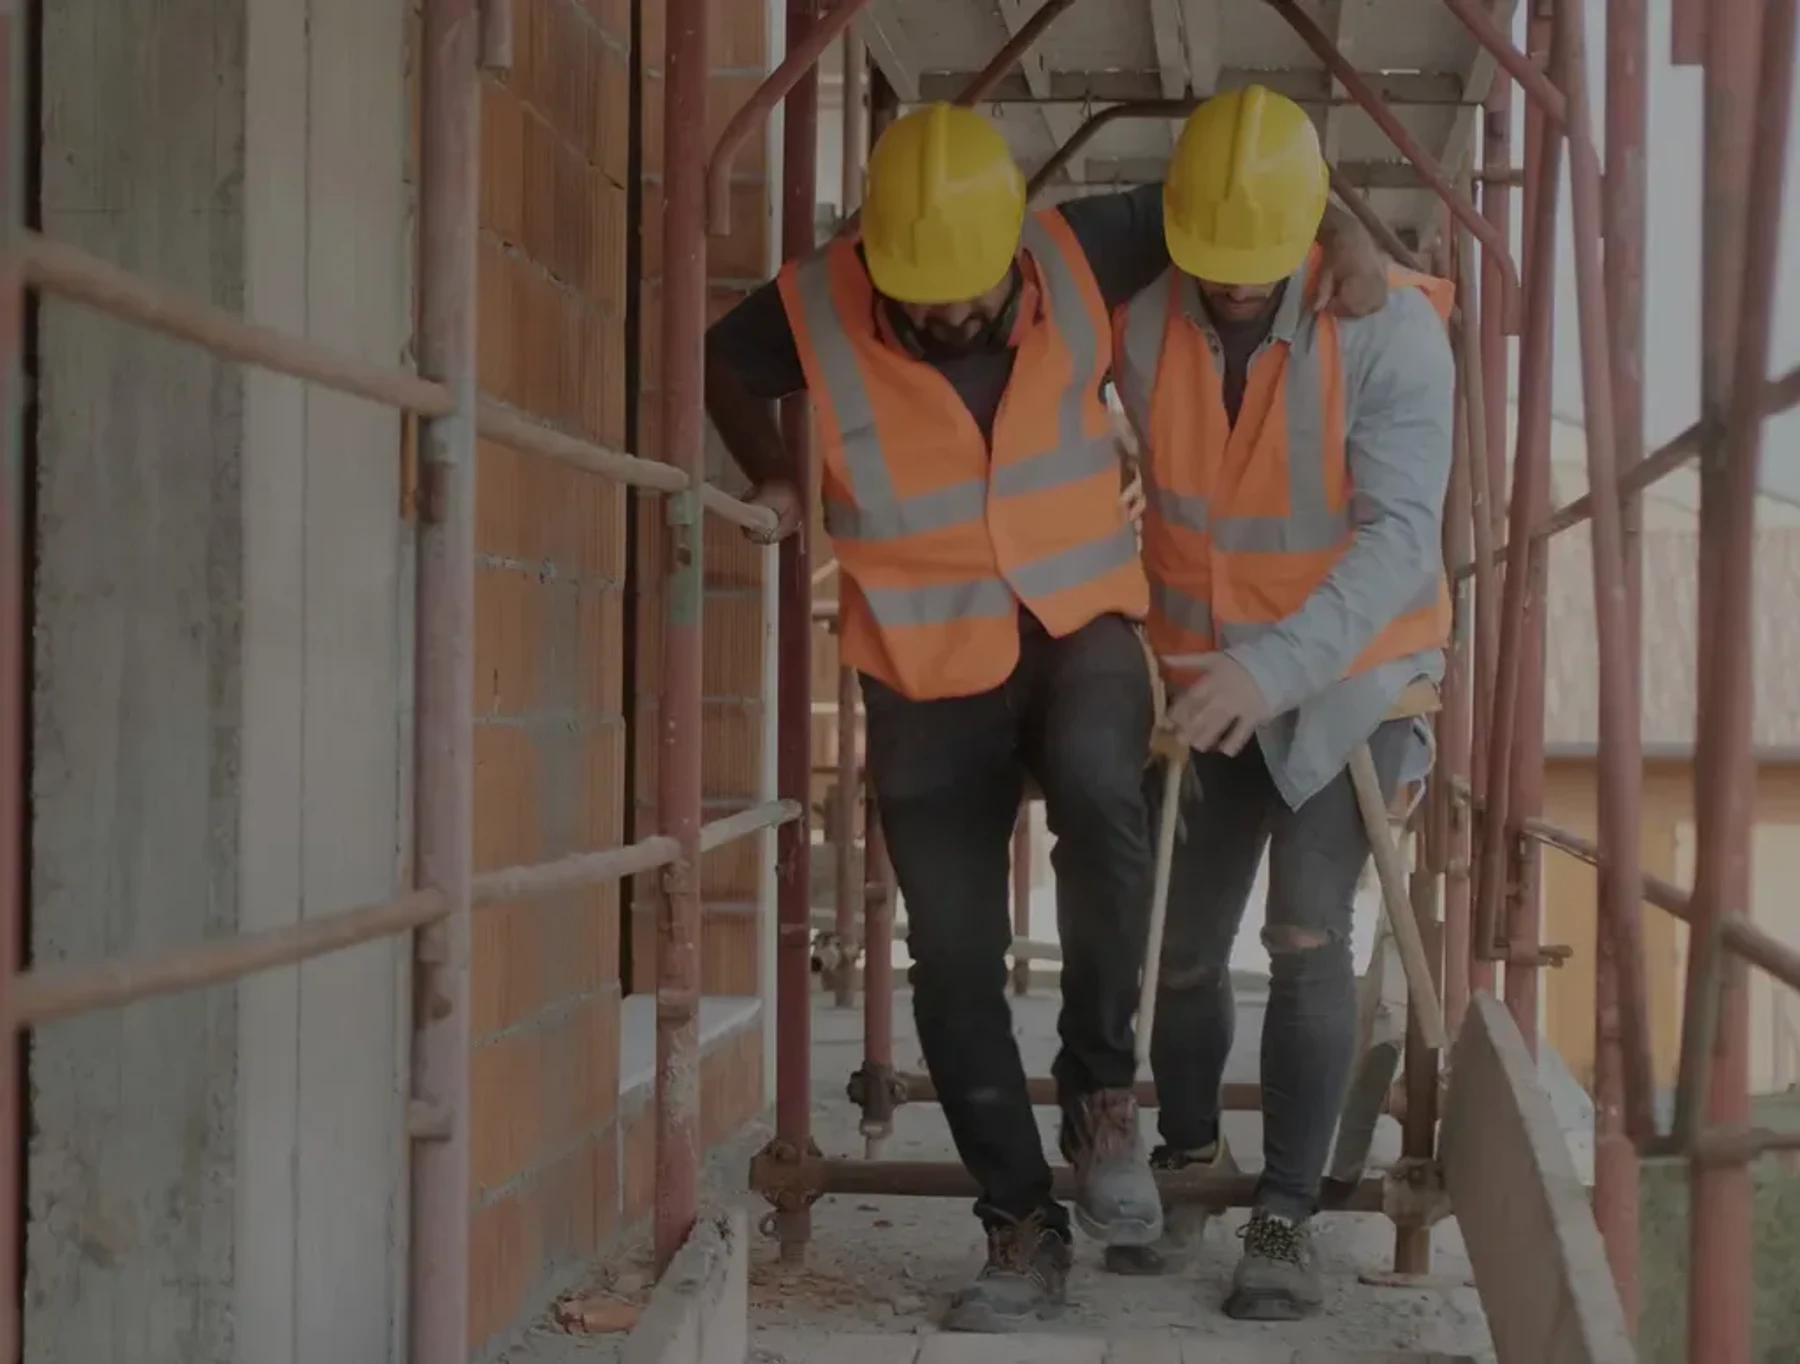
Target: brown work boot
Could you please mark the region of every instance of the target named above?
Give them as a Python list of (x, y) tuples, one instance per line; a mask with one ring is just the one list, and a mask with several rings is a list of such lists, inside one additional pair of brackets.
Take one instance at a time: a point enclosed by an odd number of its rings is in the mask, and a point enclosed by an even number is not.
[[(1163, 1233), (1155, 1244), (1146, 1246), (1110, 1245), (1103, 1253), (1103, 1267), (1107, 1272), (1136, 1276), (1152, 1276), (1176, 1273), (1190, 1263), (1203, 1240), (1205, 1230), (1213, 1214), (1208, 1206), (1189, 1203), (1163, 1208)], [(1200, 1150), (1182, 1151), (1161, 1144), (1152, 1151), (1149, 1161), (1152, 1171), (1174, 1171), (1202, 1167), (1210, 1174), (1221, 1176), (1238, 1173), (1238, 1168), (1222, 1135), (1217, 1141)]]
[(1072, 1251), (1066, 1230), (1052, 1225), (1046, 1215), (1038, 1214), (1012, 1223), (990, 1223), (987, 1229), (988, 1243), (987, 1260), (976, 1280), (953, 1299), (941, 1326), (945, 1331), (971, 1333), (1004, 1333), (1022, 1330), (1043, 1318), (1057, 1314), (1066, 1301), (1066, 1282), (1072, 1263)]
[(1145, 1246), (1154, 1244), (1162, 1234), (1163, 1220), (1160, 1196), (1139, 1139), (1137, 1103), (1130, 1089), (1099, 1091), (1083, 1096), (1064, 1114), (1061, 1145), (1064, 1156), (1074, 1168), (1076, 1179), (1075, 1217), (1084, 1231), (1109, 1246)]

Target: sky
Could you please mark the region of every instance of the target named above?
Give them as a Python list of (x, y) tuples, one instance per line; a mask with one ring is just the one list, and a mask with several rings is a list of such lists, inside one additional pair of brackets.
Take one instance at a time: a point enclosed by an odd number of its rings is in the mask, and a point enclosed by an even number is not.
[[(1701, 72), (1668, 63), (1670, 0), (1648, 0), (1651, 18), (1647, 187), (1645, 392), (1646, 447), (1650, 449), (1679, 433), (1698, 416), (1700, 187), (1702, 158)], [(1800, 362), (1800, 103), (1797, 99), (1790, 123), (1782, 237), (1770, 378)], [(1579, 421), (1583, 408), (1569, 195), (1566, 178), (1561, 203), (1556, 333), (1555, 406), (1559, 413)], [(1800, 410), (1768, 423), (1763, 448), (1764, 490), (1800, 505)], [(1603, 132), (1599, 92), (1604, 86), (1605, 4), (1602, 0), (1589, 0), (1589, 49), (1595, 104), (1596, 136)], [(1515, 148), (1523, 148), (1523, 99), (1515, 100)], [(1515, 251), (1521, 215), (1515, 210)]]

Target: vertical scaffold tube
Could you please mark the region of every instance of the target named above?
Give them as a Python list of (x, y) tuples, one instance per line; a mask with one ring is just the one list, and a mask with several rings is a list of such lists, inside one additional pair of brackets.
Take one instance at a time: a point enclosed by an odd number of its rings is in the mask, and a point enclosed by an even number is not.
[[(1617, 466), (1621, 477), (1643, 459), (1644, 262), (1648, 28), (1645, 0), (1608, 0), (1605, 78), (1605, 175), (1603, 183), (1603, 230), (1607, 301), (1611, 312), (1611, 356)], [(1625, 1082), (1615, 948), (1609, 934), (1597, 931), (1595, 1045), (1595, 1211), (1626, 1320), (1635, 1334), (1638, 1310), (1639, 1185), (1637, 1155), (1626, 1123)], [(1633, 495), (1622, 509), (1621, 531), (1625, 596), (1626, 649), (1631, 661), (1628, 716), (1621, 722), (1622, 761), (1641, 767), (1642, 558), (1640, 497)]]
[[(1684, 1104), (1678, 1105), (1677, 1132), (1699, 1133), (1698, 1103), (1707, 1128), (1742, 1126), (1750, 1121), (1747, 966), (1736, 954), (1721, 952), (1713, 928), (1723, 916), (1748, 912), (1755, 771), (1753, 750), (1756, 512), (1762, 428), (1761, 391), (1768, 369), (1793, 78), (1796, 5), (1790, 0), (1757, 0), (1715, 0), (1709, 19), (1706, 83), (1706, 146), (1704, 339), (1731, 334), (1730, 355), (1703, 357), (1702, 401), (1707, 416), (1725, 415), (1724, 433), (1702, 443), (1702, 568), (1701, 701), (1695, 798), (1697, 849), (1682, 1061)], [(1747, 1162), (1719, 1164), (1695, 1158), (1691, 1164), (1689, 1358), (1713, 1364), (1750, 1364), (1755, 1283), (1752, 1238), (1753, 1186)], [(1712, 252), (1731, 250), (1722, 271)]]
[[(810, 857), (811, 705), (811, 420), (808, 399), (800, 394), (782, 402), (782, 427), (807, 504), (800, 529), (781, 543), (779, 553), (778, 786), (781, 797), (799, 802), (801, 815), (783, 827), (778, 843), (777, 1089), (776, 1138), (801, 1153), (811, 1148), (810, 1004), (811, 890)], [(783, 128), (782, 256), (789, 261), (813, 250), (816, 197), (818, 80), (815, 66), (802, 75), (787, 96)], [(775, 1218), (781, 1257), (791, 1263), (802, 1258), (811, 1233), (809, 1209), (778, 1210)], [(790, 52), (802, 45), (816, 20), (819, 0), (788, 0), (785, 41)]]
[(477, 69), (481, 23), (477, 0), (425, 0), (422, 17), (420, 220), (421, 224), (419, 357), (422, 374), (446, 385), (456, 402), (454, 413), (421, 423), (416, 652), (415, 810), (416, 884), (443, 892), (451, 908), (447, 919), (415, 933), (413, 947), (412, 1132), (408, 1349), (414, 1364), (467, 1359), (469, 1228), (469, 997), (475, 447), (475, 285), (479, 155)]
[[(13, 247), (23, 223), (21, 114), (24, 103), (24, 45), (17, 4), (0, 5), (0, 180), (0, 382), (0, 435), (7, 456), (0, 474), (0, 993), (6, 991), (22, 964), (24, 947), (24, 824), (25, 571), (24, 471), (19, 368), (23, 319), (22, 296)], [(21, 1348), (19, 1253), (23, 1236), (21, 1152), (23, 1148), (23, 1038), (7, 1027), (0, 1030), (0, 1364), (15, 1364)]]
[(657, 797), (658, 831), (680, 844), (680, 860), (663, 870), (657, 936), (655, 1137), (656, 1141), (655, 1256), (659, 1275), (684, 1243), (698, 1214), (700, 1070), (698, 1021), (702, 919), (699, 898), (699, 837), (702, 787), (701, 664), (704, 581), (700, 491), (704, 478), (703, 350), (707, 302), (705, 195), (708, 6), (705, 0), (668, 0), (664, 105), (664, 281), (662, 421), (668, 460), (689, 475), (689, 488), (666, 496), (665, 583)]

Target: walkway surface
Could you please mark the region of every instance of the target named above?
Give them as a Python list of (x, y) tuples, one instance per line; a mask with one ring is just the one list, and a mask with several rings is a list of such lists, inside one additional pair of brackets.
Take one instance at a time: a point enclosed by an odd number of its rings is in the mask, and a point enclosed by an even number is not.
[[(1231, 1321), (1218, 1310), (1237, 1254), (1242, 1212), (1212, 1226), (1196, 1265), (1167, 1279), (1125, 1278), (1101, 1273), (1098, 1246), (1079, 1239), (1069, 1310), (1042, 1335), (1023, 1337), (960, 1337), (938, 1333), (935, 1324), (951, 1294), (977, 1271), (981, 1259), (978, 1227), (963, 1201), (857, 1197), (824, 1198), (814, 1209), (813, 1234), (804, 1266), (780, 1265), (773, 1240), (754, 1236), (750, 1271), (751, 1357), (758, 1364), (1264, 1364), (1490, 1364), (1495, 1357), (1455, 1224), (1436, 1230), (1432, 1287), (1396, 1289), (1363, 1283), (1359, 1276), (1391, 1269), (1392, 1229), (1378, 1214), (1332, 1214), (1319, 1219), (1317, 1238), (1327, 1285), (1326, 1308), (1310, 1322), (1274, 1326)], [(842, 1011), (818, 994), (813, 1012), (813, 1135), (827, 1156), (861, 1157), (864, 1146), (843, 1086), (861, 1059), (862, 1007)], [(768, 1209), (744, 1190), (749, 1157), (771, 1133), (759, 1122), (707, 1162), (705, 1198), (716, 1205), (739, 1201), (755, 1227)], [(571, 1336), (548, 1324), (505, 1356), (507, 1364), (589, 1364), (617, 1357), (623, 1335)], [(902, 1108), (883, 1157), (910, 1160), (954, 1160), (948, 1133), (935, 1105)], [(1015, 1027), (1031, 1074), (1047, 1074), (1055, 1046), (1053, 989), (1015, 1001)], [(1263, 1004), (1261, 979), (1240, 977), (1239, 1036), (1229, 1080), (1253, 1080)], [(641, 1242), (620, 1248), (591, 1291), (640, 1301), (649, 1284), (647, 1248)], [(1588, 1108), (1552, 1058), (1545, 1079), (1585, 1177)], [(1248, 1169), (1259, 1163), (1260, 1119), (1251, 1113), (1227, 1118), (1227, 1136)], [(903, 1069), (923, 1069), (903, 990), (896, 1008), (896, 1064)], [(1383, 1118), (1374, 1142), (1371, 1166), (1378, 1170), (1399, 1153), (1399, 1129)], [(1047, 1150), (1054, 1151), (1051, 1110), (1039, 1110)]]

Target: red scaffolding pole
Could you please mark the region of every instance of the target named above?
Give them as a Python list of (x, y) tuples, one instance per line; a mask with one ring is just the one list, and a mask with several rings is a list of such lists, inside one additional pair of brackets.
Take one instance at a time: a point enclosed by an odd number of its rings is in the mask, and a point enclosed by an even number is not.
[(476, 76), (480, 20), (478, 0), (428, 0), (423, 10), (421, 149), (420, 365), (425, 376), (442, 384), (453, 401), (452, 411), (423, 421), (420, 442), (421, 524), (418, 549), (418, 642), (416, 654), (416, 884), (442, 894), (448, 913), (415, 933), (411, 1113), (425, 1116), (413, 1133), (409, 1354), (415, 1364), (465, 1359), (468, 1353), (469, 1161), (469, 1050), (470, 854), (472, 811), (472, 681), (476, 391), (475, 286), (480, 137)]

